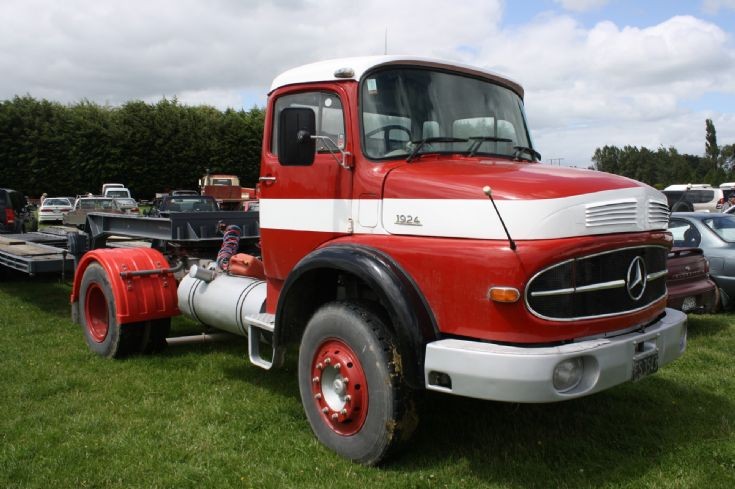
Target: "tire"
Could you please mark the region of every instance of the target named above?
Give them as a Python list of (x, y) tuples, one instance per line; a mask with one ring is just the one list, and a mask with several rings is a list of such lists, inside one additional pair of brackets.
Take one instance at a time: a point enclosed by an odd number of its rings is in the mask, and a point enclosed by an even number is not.
[(675, 203), (672, 207), (672, 212), (693, 212), (693, 207), (691, 203), (682, 201), (680, 201)]
[(350, 302), (332, 302), (321, 307), (308, 322), (301, 342), (298, 365), (299, 388), (304, 409), (312, 429), (319, 441), (343, 457), (365, 465), (378, 464), (403, 444), (412, 434), (418, 422), (412, 393), (403, 380), (398, 349), (393, 335), (379, 315), (366, 304)]
[(129, 324), (121, 325), (117, 323), (115, 303), (111, 285), (104, 269), (97, 263), (92, 263), (87, 267), (82, 278), (79, 297), (79, 305), (80, 323), (83, 329), (86, 341), (90, 350), (101, 356), (109, 358), (119, 358), (139, 350), (142, 336), (142, 330), (138, 324)]

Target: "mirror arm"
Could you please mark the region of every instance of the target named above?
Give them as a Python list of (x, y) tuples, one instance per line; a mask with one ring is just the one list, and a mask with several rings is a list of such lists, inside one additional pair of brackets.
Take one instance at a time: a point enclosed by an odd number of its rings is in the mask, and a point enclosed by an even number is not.
[(324, 144), (324, 145), (333, 157), (338, 164), (343, 168), (347, 170), (352, 170), (351, 157), (351, 153), (347, 152), (342, 149), (330, 138), (326, 136), (321, 136), (313, 135), (309, 137), (313, 138), (312, 139), (330, 143), (336, 150), (340, 152), (341, 156), (341, 161), (337, 156), (335, 152), (330, 148), (328, 144)]

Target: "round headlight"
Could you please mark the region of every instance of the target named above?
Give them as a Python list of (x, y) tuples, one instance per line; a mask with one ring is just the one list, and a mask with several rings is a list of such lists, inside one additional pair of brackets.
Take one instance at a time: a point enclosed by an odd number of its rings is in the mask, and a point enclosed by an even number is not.
[(582, 358), (572, 358), (561, 361), (555, 368), (553, 374), (553, 384), (555, 389), (560, 392), (566, 392), (576, 387), (581, 381), (583, 374), (583, 362)]

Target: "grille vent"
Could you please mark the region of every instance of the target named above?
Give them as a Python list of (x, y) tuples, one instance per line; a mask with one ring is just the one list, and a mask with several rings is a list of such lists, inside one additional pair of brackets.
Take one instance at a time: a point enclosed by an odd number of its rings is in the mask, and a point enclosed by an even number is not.
[(587, 227), (617, 226), (622, 225), (637, 225), (637, 200), (633, 199), (626, 199), (617, 201), (598, 204), (590, 204), (586, 206), (585, 213), (585, 222)]
[[(526, 305), (533, 314), (544, 319), (566, 321), (604, 317), (628, 313), (643, 309), (666, 295), (666, 263), (667, 249), (659, 245), (628, 248), (581, 257), (565, 261), (542, 270), (531, 279), (526, 290)], [(645, 278), (645, 287), (634, 286), (635, 277)], [(634, 267), (641, 271), (636, 275)]]

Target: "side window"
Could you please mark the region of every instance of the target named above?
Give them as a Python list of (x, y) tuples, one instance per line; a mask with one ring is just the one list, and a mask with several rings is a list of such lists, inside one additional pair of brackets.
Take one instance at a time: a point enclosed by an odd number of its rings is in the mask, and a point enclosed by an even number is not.
[(674, 240), (673, 247), (698, 247), (701, 242), (701, 235), (697, 229), (687, 221), (672, 219), (669, 224), (668, 229), (672, 234)]
[(318, 92), (306, 92), (281, 96), (275, 101), (271, 145), (271, 152), (277, 155), (278, 128), (280, 115), (283, 109), (291, 107), (310, 108), (315, 112), (316, 128), (316, 135), (328, 137), (335, 145), (331, 145), (329, 141), (317, 140), (315, 145), (318, 153), (336, 151), (335, 146), (341, 149), (345, 148), (345, 134), (343, 109), (339, 97), (333, 93), (320, 91)]

